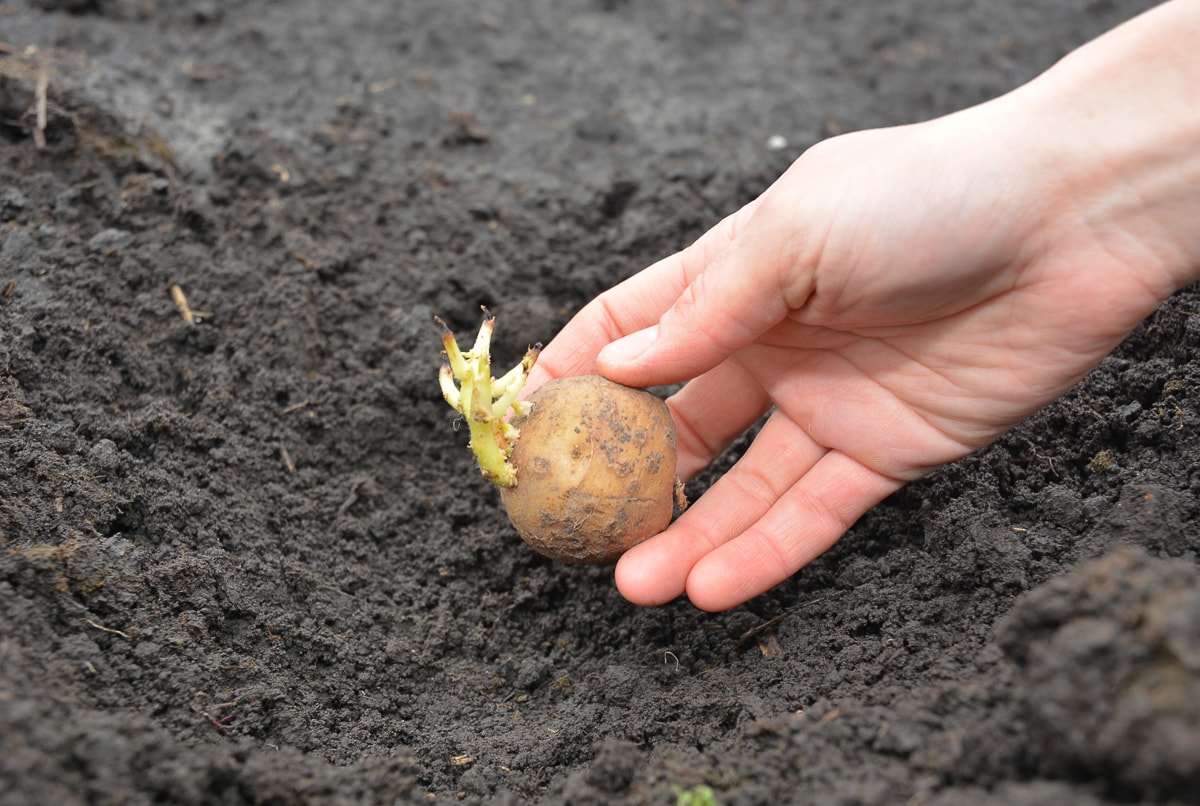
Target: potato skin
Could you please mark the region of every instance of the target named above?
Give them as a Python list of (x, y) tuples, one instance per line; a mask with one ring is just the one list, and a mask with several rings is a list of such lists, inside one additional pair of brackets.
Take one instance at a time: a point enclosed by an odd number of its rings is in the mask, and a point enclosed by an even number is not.
[(521, 431), (511, 460), (517, 469), (517, 486), (502, 489), (502, 500), (511, 521), (525, 541), (546, 557), (570, 563), (599, 564), (613, 562), (628, 549), (667, 528), (673, 512), (676, 456), (676, 429), (666, 404), (651, 393), (626, 387), (593, 375), (551, 380), (530, 395), (531, 411), (512, 422)]

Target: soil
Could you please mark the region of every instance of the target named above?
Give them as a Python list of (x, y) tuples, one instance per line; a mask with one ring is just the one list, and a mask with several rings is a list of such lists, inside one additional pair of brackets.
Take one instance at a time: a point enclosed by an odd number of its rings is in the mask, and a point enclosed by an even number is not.
[[(841, 0), (565, 0), (245, 0), (0, 0), (0, 803), (670, 803), (711, 792), (719, 804), (1082, 804), (1200, 801), (1200, 419), (1200, 291), (1178, 292), (1073, 391), (985, 450), (904, 489), (866, 515), (833, 550), (777, 589), (725, 614), (702, 614), (684, 600), (649, 610), (625, 603), (607, 568), (558, 565), (528, 550), (509, 526), (438, 392), (438, 314), (468, 333), (486, 304), (499, 318), (496, 360), (509, 364), (598, 292), (686, 243), (760, 191), (812, 142), (844, 131), (925, 119), (993, 97), (1032, 77), (1072, 48), (1151, 4), (1118, 0), (845, 3)], [(695, 497), (745, 448), (749, 434), (688, 489)]]

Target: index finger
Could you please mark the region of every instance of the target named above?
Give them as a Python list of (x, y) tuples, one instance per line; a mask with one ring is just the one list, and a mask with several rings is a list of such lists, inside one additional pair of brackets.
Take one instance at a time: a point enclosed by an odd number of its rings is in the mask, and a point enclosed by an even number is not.
[(757, 203), (752, 202), (721, 221), (690, 246), (660, 260), (603, 293), (584, 306), (544, 348), (530, 373), (522, 398), (550, 379), (597, 373), (596, 357), (600, 350), (611, 342), (652, 325), (669, 309), (698, 274), (704, 271), (715, 256), (728, 247), (737, 228)]

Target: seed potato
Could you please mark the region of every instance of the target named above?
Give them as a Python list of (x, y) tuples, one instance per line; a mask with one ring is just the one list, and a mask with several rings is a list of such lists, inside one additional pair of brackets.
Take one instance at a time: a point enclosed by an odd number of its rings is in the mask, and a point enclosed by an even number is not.
[(471, 350), (461, 350), (452, 331), (440, 319), (445, 362), (438, 375), (443, 397), (463, 418), (470, 431), (470, 445), (483, 476), (498, 487), (509, 518), (525, 541), (547, 557), (571, 563), (606, 563), (668, 526), (675, 506), (686, 507), (681, 484), (676, 478), (676, 430), (667, 405), (650, 393), (616, 384), (596, 375), (549, 381), (524, 400), (517, 399), (539, 354), (541, 345), (530, 346), (519, 364), (498, 378), (492, 375), (490, 345), (495, 319), (487, 312)]
[(651, 393), (619, 385), (596, 375), (551, 380), (529, 397), (529, 410), (512, 421), (520, 434), (510, 460), (518, 473), (516, 486), (501, 489), (501, 497), (511, 521), (523, 539), (539, 552), (554, 559), (572, 563), (605, 563), (614, 561), (625, 551), (666, 528), (673, 513), (677, 433), (666, 403)]

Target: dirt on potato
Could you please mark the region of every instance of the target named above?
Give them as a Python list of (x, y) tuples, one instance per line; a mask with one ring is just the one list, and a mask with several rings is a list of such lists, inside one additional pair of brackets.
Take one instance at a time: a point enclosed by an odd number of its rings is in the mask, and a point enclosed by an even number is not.
[[(530, 342), (547, 340), (590, 297), (691, 240), (759, 192), (809, 145), (839, 132), (930, 118), (998, 95), (1037, 74), (1068, 50), (1150, 5), (1128, 0), (861, 3), (766, 0), (340, 0), (0, 0), (0, 804), (519, 802), (663, 804), (702, 784), (723, 804), (1093, 804), (1195, 802), (1200, 786), (1200, 630), (1197, 507), (1200, 494), (1200, 294), (1178, 292), (1074, 390), (989, 448), (904, 489), (874, 509), (831, 551), (779, 588), (725, 614), (703, 614), (684, 601), (644, 610), (620, 599), (609, 568), (557, 565), (527, 548), (509, 525), (439, 397), (436, 311), (467, 333), (484, 304), (506, 323), (494, 353), (510, 367)], [(747, 437), (688, 488), (693, 499), (748, 445)]]

